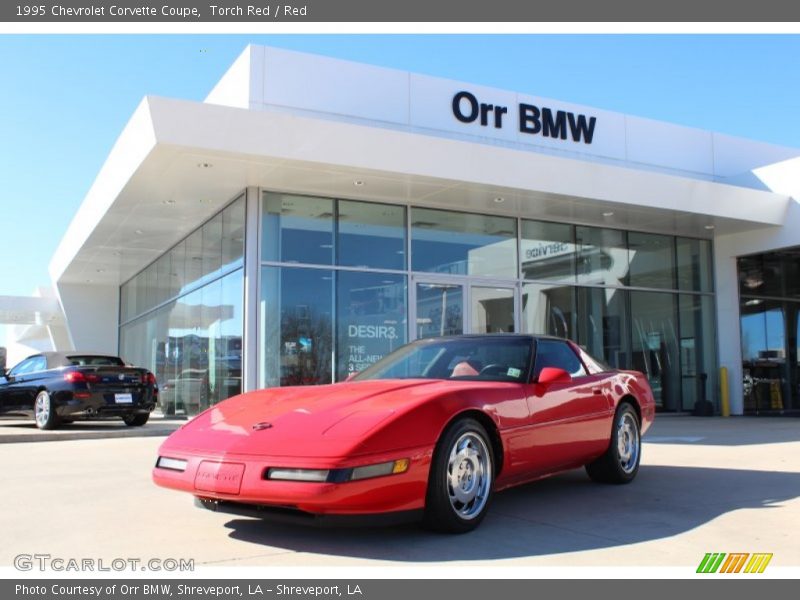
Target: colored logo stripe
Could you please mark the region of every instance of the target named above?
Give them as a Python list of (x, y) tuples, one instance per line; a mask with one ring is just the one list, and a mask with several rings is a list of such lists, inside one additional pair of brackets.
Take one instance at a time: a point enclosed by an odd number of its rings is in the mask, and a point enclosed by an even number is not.
[(725, 573), (736, 573), (740, 572), (746, 561), (749, 555), (748, 553), (730, 553), (722, 566), (720, 572)]
[(752, 555), (752, 557), (745, 568), (745, 573), (763, 573), (773, 556), (773, 553), (758, 553)]
[(725, 556), (725, 553), (706, 553), (697, 570), (698, 573), (716, 573), (721, 563)]
[(773, 553), (756, 553), (752, 554), (746, 553), (706, 553), (697, 568), (696, 573), (740, 573), (744, 567), (744, 573), (763, 573), (773, 556)]

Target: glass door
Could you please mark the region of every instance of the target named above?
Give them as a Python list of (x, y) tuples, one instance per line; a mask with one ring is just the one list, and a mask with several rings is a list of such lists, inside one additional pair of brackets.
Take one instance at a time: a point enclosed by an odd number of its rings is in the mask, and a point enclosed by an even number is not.
[(456, 335), (464, 333), (464, 319), (465, 287), (462, 283), (454, 282), (422, 281), (415, 281), (414, 287), (415, 297), (414, 305), (415, 311), (413, 338), (417, 339), (447, 335)]
[(517, 331), (516, 322), (517, 324), (516, 288), (490, 285), (471, 285), (470, 290), (470, 333), (509, 333)]
[(469, 333), (509, 333), (519, 331), (519, 297), (518, 288), (505, 282), (487, 282), (473, 283), (465, 278), (424, 278), (414, 277), (412, 287), (414, 297), (410, 300), (414, 312), (411, 316), (412, 328), (412, 339)]

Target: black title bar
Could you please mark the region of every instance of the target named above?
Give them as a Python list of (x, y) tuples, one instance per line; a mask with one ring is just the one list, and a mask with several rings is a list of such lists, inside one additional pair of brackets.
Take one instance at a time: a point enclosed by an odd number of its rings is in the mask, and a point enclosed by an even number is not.
[(0, 4), (0, 22), (52, 23), (65, 22), (103, 23), (108, 22), (242, 22), (246, 23), (315, 22), (454, 22), (458, 23), (541, 22), (716, 22), (740, 23), (751, 22), (800, 22), (800, 3), (783, 0), (761, 0), (757, 2), (740, 0), (672, 0), (668, 2), (633, 0), (530, 0), (494, 0), (490, 2), (470, 0), (406, 0), (396, 2), (376, 0), (298, 0), (287, 3), (270, 0), (157, 0), (34, 0), (30, 2), (12, 1)]

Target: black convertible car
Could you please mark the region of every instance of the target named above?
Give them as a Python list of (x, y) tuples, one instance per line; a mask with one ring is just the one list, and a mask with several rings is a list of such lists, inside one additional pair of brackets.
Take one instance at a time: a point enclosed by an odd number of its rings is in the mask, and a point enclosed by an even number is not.
[(141, 426), (145, 424), (158, 399), (158, 389), (154, 375), (146, 369), (127, 366), (120, 357), (76, 352), (42, 352), (28, 357), (8, 371), (0, 361), (0, 416), (34, 417), (37, 426), (41, 429), (55, 429), (61, 424), (83, 419), (121, 418), (128, 426)]

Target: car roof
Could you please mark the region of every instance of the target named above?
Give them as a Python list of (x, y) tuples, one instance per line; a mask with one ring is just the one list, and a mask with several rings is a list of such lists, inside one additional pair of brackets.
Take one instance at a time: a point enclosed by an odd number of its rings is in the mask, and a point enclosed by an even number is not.
[(496, 339), (500, 338), (523, 339), (534, 340), (543, 339), (563, 341), (569, 341), (556, 336), (541, 334), (537, 334), (504, 332), (502, 333), (485, 333), (463, 334), (422, 338), (415, 341), (449, 340), (468, 339)]
[(24, 360), (38, 356), (43, 356), (46, 360), (47, 364), (47, 368), (53, 368), (61, 366), (70, 366), (70, 357), (75, 356), (87, 356), (110, 357), (119, 358), (117, 355), (109, 353), (95, 352), (63, 351), (45, 351), (30, 355)]

